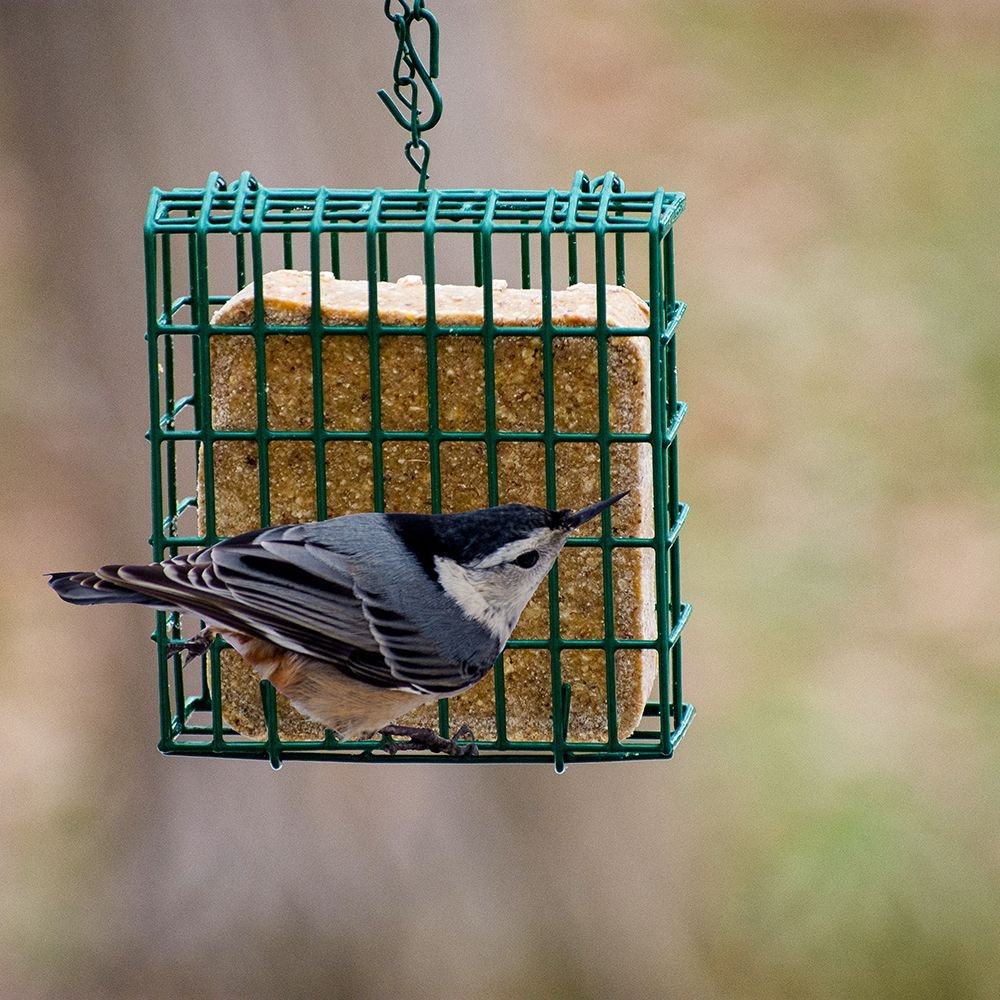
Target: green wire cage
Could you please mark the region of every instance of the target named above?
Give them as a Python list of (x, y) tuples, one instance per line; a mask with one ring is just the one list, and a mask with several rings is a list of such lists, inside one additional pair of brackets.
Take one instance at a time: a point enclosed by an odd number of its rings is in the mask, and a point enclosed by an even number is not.
[[(415, 752), (388, 755), (381, 740), (341, 742), (329, 731), (320, 739), (288, 739), (280, 734), (275, 690), (264, 680), (259, 685), (266, 734), (250, 739), (226, 725), (222, 703), (225, 690), (218, 642), (202, 660), (188, 664), (167, 645), (198, 625), (159, 611), (154, 636), (158, 652), (161, 732), (159, 749), (166, 754), (268, 759), (275, 768), (288, 759), (428, 761), (547, 761), (561, 771), (568, 761), (670, 758), (694, 712), (682, 697), (681, 634), (691, 608), (681, 598), (679, 533), (688, 511), (678, 495), (678, 431), (687, 407), (677, 397), (675, 332), (685, 307), (674, 295), (673, 226), (684, 207), (684, 195), (663, 191), (628, 193), (615, 173), (591, 180), (580, 171), (567, 191), (269, 189), (244, 172), (232, 185), (213, 173), (204, 188), (153, 189), (145, 222), (152, 496), (152, 555), (157, 560), (219, 540), (215, 454), (220, 442), (239, 441), (254, 446), (260, 525), (273, 523), (269, 458), (284, 441), (308, 442), (314, 460), (306, 478), (318, 520), (337, 506), (328, 489), (331, 442), (362, 441), (372, 455), (372, 509), (385, 510), (384, 458), (395, 441), (421, 442), (429, 460), (431, 512), (442, 510), (441, 453), (453, 441), (475, 441), (485, 451), (487, 503), (499, 503), (498, 454), (508, 441), (533, 442), (544, 454), (544, 500), (557, 507), (556, 452), (565, 443), (585, 444), (599, 452), (601, 497), (611, 495), (614, 454), (622, 444), (650, 449), (653, 532), (647, 537), (613, 535), (610, 510), (588, 537), (572, 537), (567, 545), (599, 552), (603, 634), (592, 639), (567, 638), (560, 629), (559, 563), (548, 580), (548, 635), (512, 638), (507, 649), (543, 650), (549, 657), (551, 739), (509, 739), (505, 654), (494, 668), (495, 734), (477, 741), (479, 756), (454, 757)], [(513, 432), (498, 425), (496, 357), (503, 338), (529, 335), (540, 340), (542, 360), (542, 427)], [(396, 334), (420, 338), (426, 360), (426, 429), (400, 430), (385, 425), (380, 339)], [(591, 432), (561, 430), (554, 414), (554, 342), (571, 336), (596, 344), (599, 425)], [(330, 428), (325, 417), (324, 344), (360, 334), (367, 340), (369, 420), (363, 429)], [(304, 338), (311, 346), (311, 426), (276, 428), (269, 413), (268, 346), (273, 337)], [(482, 350), (484, 427), (458, 430), (443, 426), (439, 409), (441, 358), (452, 338), (475, 338)], [(617, 337), (648, 338), (649, 427), (641, 433), (614, 431), (609, 420), (609, 350)], [(233, 430), (213, 424), (213, 344), (232, 335), (252, 342), (254, 427)], [(656, 634), (624, 639), (616, 634), (613, 582), (616, 550), (638, 547), (651, 554)], [(563, 674), (567, 650), (594, 649), (604, 660), (607, 739), (574, 741), (568, 726), (575, 691)], [(637, 731), (622, 738), (617, 725), (616, 655), (631, 649), (650, 650), (656, 661), (656, 682)], [(263, 277), (271, 267), (308, 271), (312, 310), (305, 326), (268, 325), (263, 304)], [(426, 318), (418, 325), (385, 327), (379, 313), (379, 284), (397, 272), (396, 247), (404, 265), (422, 272)], [(366, 326), (326, 326), (320, 306), (321, 272), (367, 281)], [(442, 326), (436, 320), (435, 284), (458, 272), (482, 289), (482, 321), (470, 326)], [(541, 326), (496, 326), (490, 289), (500, 276), (529, 289), (534, 272), (540, 285)], [(570, 329), (552, 324), (553, 290), (564, 279), (572, 286), (582, 275), (596, 283), (596, 323)], [(607, 311), (608, 284), (626, 285), (626, 260), (650, 314), (648, 328), (609, 327)], [(253, 321), (239, 328), (212, 325), (212, 312), (253, 282)], [(442, 737), (453, 732), (447, 700), (439, 703), (437, 722)]]

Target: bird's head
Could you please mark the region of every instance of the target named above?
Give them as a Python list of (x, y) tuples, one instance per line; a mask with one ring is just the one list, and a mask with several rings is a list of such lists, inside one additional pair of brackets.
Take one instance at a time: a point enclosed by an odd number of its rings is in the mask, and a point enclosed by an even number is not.
[(626, 491), (577, 511), (567, 509), (553, 510), (522, 504), (511, 504), (460, 513), (440, 515), (390, 515), (409, 548), (428, 572), (469, 617), (479, 622), (502, 641), (506, 641), (529, 600), (552, 567), (571, 532), (592, 519), (626, 495)]

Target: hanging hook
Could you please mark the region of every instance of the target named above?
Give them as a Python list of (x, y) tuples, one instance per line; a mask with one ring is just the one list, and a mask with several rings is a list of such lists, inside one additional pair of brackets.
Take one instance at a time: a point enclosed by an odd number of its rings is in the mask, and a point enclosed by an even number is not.
[[(430, 154), (429, 146), (422, 138), (422, 133), (434, 127), (441, 117), (443, 101), (434, 81), (438, 74), (439, 56), (439, 29), (435, 16), (424, 7), (424, 0), (413, 0), (412, 5), (404, 0), (396, 0), (403, 11), (392, 13), (392, 0), (384, 0), (384, 15), (392, 22), (397, 36), (397, 49), (393, 67), (393, 92), (400, 107), (396, 105), (385, 89), (378, 90), (378, 95), (399, 125), (410, 132), (410, 138), (404, 149), (405, 158), (419, 174), (418, 190), (424, 191)], [(411, 32), (414, 21), (426, 21), (429, 29), (429, 66), (425, 66), (416, 50)], [(431, 113), (422, 121), (418, 104), (419, 92), (418, 82), (424, 86), (431, 98)]]
[(407, 143), (404, 149), (404, 154), (407, 160), (419, 174), (418, 191), (425, 191), (430, 155), (430, 149), (426, 141), (419, 139), (415, 142), (412, 140)]

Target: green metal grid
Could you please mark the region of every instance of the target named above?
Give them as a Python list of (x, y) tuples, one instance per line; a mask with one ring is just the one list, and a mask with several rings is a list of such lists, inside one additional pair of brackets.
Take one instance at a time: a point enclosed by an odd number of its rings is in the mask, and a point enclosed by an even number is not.
[[(560, 636), (558, 563), (549, 574), (549, 638), (510, 640), (510, 648), (546, 648), (551, 655), (553, 739), (527, 742), (507, 739), (503, 655), (493, 671), (498, 739), (478, 741), (480, 756), (456, 758), (414, 751), (388, 756), (377, 741), (338, 741), (329, 731), (322, 741), (290, 742), (279, 739), (274, 689), (261, 681), (267, 739), (250, 741), (224, 726), (219, 702), (209, 692), (222, 690), (218, 643), (192, 684), (179, 655), (168, 655), (167, 642), (181, 635), (180, 616), (158, 612), (154, 640), (158, 651), (161, 734), (159, 749), (166, 754), (266, 759), (275, 767), (288, 759), (461, 762), (550, 762), (560, 771), (571, 761), (669, 758), (692, 718), (694, 708), (682, 700), (681, 634), (691, 609), (681, 600), (679, 533), (689, 510), (678, 496), (677, 435), (687, 407), (677, 399), (675, 330), (686, 308), (675, 296), (672, 227), (684, 208), (684, 195), (663, 191), (629, 193), (613, 172), (592, 181), (580, 170), (567, 191), (267, 189), (246, 171), (230, 186), (214, 172), (203, 189), (152, 190), (144, 227), (149, 368), (153, 559), (216, 542), (213, 443), (230, 438), (257, 442), (261, 524), (270, 524), (268, 444), (278, 440), (306, 440), (315, 443), (317, 519), (327, 516), (326, 442), (362, 440), (372, 444), (375, 510), (383, 510), (382, 449), (387, 440), (416, 440), (429, 445), (432, 510), (441, 510), (440, 444), (456, 440), (483, 441), (486, 449), (489, 504), (498, 503), (497, 444), (509, 440), (544, 443), (547, 504), (556, 507), (555, 445), (569, 441), (595, 442), (599, 446), (602, 496), (611, 495), (610, 445), (621, 442), (649, 444), (652, 452), (654, 537), (613, 537), (610, 510), (601, 515), (599, 537), (572, 537), (567, 545), (598, 547), (602, 554), (605, 635), (599, 640), (566, 639)], [(428, 430), (395, 432), (382, 427), (377, 280), (389, 279), (388, 238), (401, 232), (421, 235), (427, 316), (424, 327), (385, 327), (390, 334), (420, 336), (426, 342)], [(324, 427), (322, 338), (359, 334), (359, 327), (324, 327), (319, 306), (321, 269), (341, 277), (341, 237), (348, 233), (364, 240), (364, 269), (369, 288), (370, 429), (334, 432)], [(544, 429), (537, 433), (497, 429), (494, 345), (496, 336), (540, 336), (543, 353)], [(444, 336), (481, 337), (484, 346), (485, 430), (445, 432), (438, 423), (437, 343)], [(256, 430), (223, 432), (211, 426), (210, 337), (250, 334), (256, 345)], [(308, 430), (275, 430), (268, 428), (265, 341), (271, 335), (310, 337), (312, 344), (313, 428)], [(599, 426), (596, 433), (557, 432), (554, 419), (553, 337), (585, 336), (597, 341)], [(649, 337), (652, 422), (648, 433), (612, 433), (609, 426), (607, 362), (609, 337)], [(629, 546), (649, 547), (655, 555), (656, 638), (624, 639), (615, 637), (612, 550)], [(567, 740), (571, 690), (560, 674), (563, 649), (596, 648), (605, 650), (609, 740), (601, 744)], [(484, 289), (482, 326), (441, 328), (436, 322), (437, 236), (470, 233), (475, 283)], [(540, 262), (542, 327), (493, 327), (494, 240), (501, 234), (519, 235), (521, 286), (531, 287), (532, 246)], [(579, 237), (593, 237), (597, 316), (594, 328), (552, 326), (553, 236), (566, 237), (569, 284), (579, 280)], [(626, 284), (626, 234), (644, 235), (651, 321), (647, 329), (608, 328), (606, 314), (607, 236), (613, 237), (615, 283)], [(266, 242), (280, 242), (280, 267), (307, 267), (312, 273), (312, 320), (306, 327), (265, 325), (262, 284)], [(624, 741), (617, 738), (615, 654), (618, 649), (655, 649), (659, 680), (638, 731)], [(209, 277), (209, 236), (231, 240), (236, 290), (255, 282), (254, 320), (250, 327), (212, 327), (210, 312), (230, 296), (213, 293)], [(197, 502), (179, 456), (183, 447), (199, 448), (206, 502), (204, 535), (178, 529)], [(448, 702), (439, 703), (439, 732), (449, 735)], [(295, 260), (295, 238), (308, 239), (308, 261)], [(178, 242), (185, 253), (183, 273), (174, 259)]]

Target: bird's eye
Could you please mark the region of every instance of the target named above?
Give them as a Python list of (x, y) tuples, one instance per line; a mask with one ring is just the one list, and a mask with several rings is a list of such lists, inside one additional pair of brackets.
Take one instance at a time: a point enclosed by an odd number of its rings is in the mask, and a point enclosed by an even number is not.
[(539, 554), (536, 550), (530, 550), (523, 553), (512, 561), (521, 568), (531, 568), (538, 562)]

